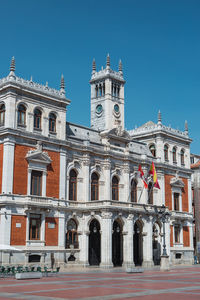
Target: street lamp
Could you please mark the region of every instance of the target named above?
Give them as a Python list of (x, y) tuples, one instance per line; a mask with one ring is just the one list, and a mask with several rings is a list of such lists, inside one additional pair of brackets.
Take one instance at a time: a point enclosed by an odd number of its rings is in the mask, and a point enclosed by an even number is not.
[(160, 220), (162, 221), (163, 225), (163, 256), (167, 256), (166, 246), (165, 237), (165, 224), (167, 219), (170, 215), (169, 212), (166, 211), (166, 207), (163, 205), (165, 204), (163, 204), (159, 211), (158, 212), (159, 216), (160, 214)]

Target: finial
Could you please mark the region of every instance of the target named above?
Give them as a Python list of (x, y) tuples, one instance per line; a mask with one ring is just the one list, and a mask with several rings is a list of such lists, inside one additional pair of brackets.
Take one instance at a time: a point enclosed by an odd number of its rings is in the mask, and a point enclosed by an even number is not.
[(33, 78), (31, 74), (30, 82), (33, 82)]
[(159, 109), (158, 116), (158, 124), (161, 124), (162, 122), (161, 113)]
[(93, 59), (92, 66), (92, 72), (96, 72), (96, 64), (95, 59)]
[(123, 72), (122, 66), (122, 62), (120, 58), (119, 63), (119, 72), (123, 73), (121, 72)]
[(186, 119), (185, 122), (185, 132), (188, 133), (188, 123)]
[(110, 58), (109, 54), (107, 54), (106, 67), (109, 68), (110, 68)]
[(10, 72), (15, 72), (15, 59), (13, 55), (11, 62), (10, 68)]
[(64, 94), (65, 92), (65, 85), (63, 73), (61, 76), (60, 89)]

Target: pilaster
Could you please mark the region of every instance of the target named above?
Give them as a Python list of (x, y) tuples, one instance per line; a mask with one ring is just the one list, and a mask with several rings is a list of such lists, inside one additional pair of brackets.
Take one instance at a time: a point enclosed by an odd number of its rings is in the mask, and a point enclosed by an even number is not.
[(65, 213), (60, 211), (59, 214), (58, 232), (58, 245), (59, 247), (63, 247), (64, 249), (65, 245)]
[(11, 209), (7, 207), (6, 207), (1, 210), (1, 216), (0, 214), (1, 219), (0, 226), (0, 244), (10, 245), (11, 229)]
[(134, 215), (130, 214), (127, 219), (127, 233), (128, 234), (124, 235), (124, 252), (123, 250), (124, 256), (124, 262), (123, 264), (127, 267), (133, 267), (135, 266), (134, 262), (133, 251), (134, 244), (133, 246), (133, 216)]
[(104, 268), (108, 268), (113, 267), (112, 258), (112, 213), (108, 212), (103, 212), (101, 216), (102, 216), (101, 229), (101, 262), (100, 266)]
[(89, 154), (85, 154), (87, 155), (84, 155), (83, 160), (83, 170), (84, 186), (84, 198), (83, 196), (84, 202), (88, 202), (90, 201), (89, 197), (90, 199), (90, 159)]
[(4, 140), (3, 157), (3, 167), (2, 186), (2, 193), (12, 193), (13, 191), (13, 181), (14, 163), (14, 153), (15, 145), (14, 141), (8, 140), (10, 139), (6, 139)]
[(153, 261), (152, 242), (152, 218), (150, 215), (145, 222), (143, 230), (143, 266), (146, 267), (152, 267), (153, 265)]

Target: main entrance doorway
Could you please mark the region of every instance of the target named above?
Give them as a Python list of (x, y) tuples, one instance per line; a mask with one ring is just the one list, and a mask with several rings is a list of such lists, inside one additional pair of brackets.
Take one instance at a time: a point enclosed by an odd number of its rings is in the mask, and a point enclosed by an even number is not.
[(95, 219), (91, 221), (89, 228), (90, 233), (89, 234), (89, 264), (92, 265), (99, 265), (101, 261), (101, 247), (100, 230), (100, 226), (99, 222)]
[(141, 266), (143, 261), (143, 246), (142, 229), (142, 225), (138, 220), (136, 223), (135, 221), (134, 228), (133, 242), (134, 244), (134, 260), (135, 266)]
[(113, 224), (112, 244), (112, 261), (114, 266), (122, 266), (123, 260), (123, 241), (122, 230), (122, 226), (120, 222), (116, 220), (115, 220)]

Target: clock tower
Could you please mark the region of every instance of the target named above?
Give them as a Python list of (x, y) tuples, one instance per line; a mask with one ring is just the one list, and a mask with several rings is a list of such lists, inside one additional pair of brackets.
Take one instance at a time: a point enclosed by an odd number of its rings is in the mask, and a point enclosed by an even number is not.
[(122, 64), (120, 59), (118, 72), (114, 71), (110, 68), (110, 58), (108, 54), (105, 69), (102, 68), (100, 71), (96, 71), (96, 65), (95, 60), (93, 60), (92, 75), (90, 82), (91, 86), (91, 128), (101, 131), (110, 130), (114, 128), (119, 127), (124, 131), (124, 87), (125, 81), (123, 77)]

